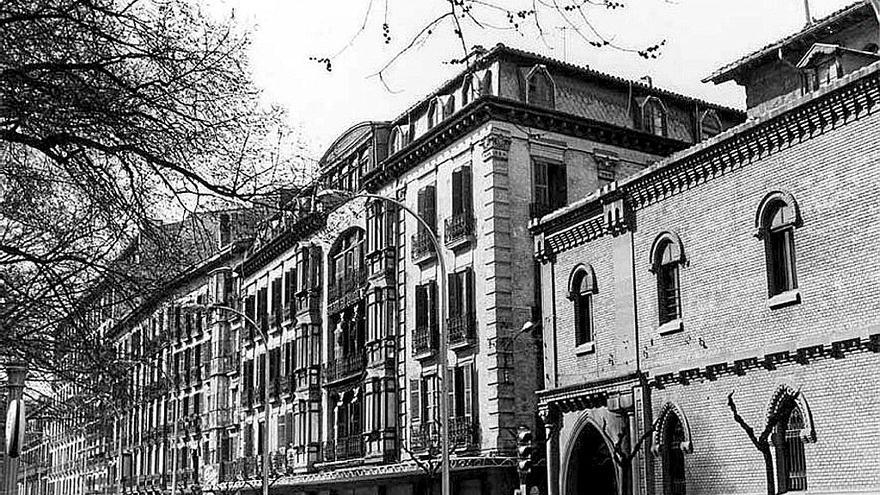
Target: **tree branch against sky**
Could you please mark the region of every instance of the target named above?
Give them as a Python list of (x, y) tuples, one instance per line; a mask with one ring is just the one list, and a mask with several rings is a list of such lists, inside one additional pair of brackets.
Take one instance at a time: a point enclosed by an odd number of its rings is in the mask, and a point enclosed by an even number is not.
[[(658, 58), (666, 39), (642, 46), (618, 38), (615, 33), (603, 31), (597, 11), (626, 11), (627, 3), (623, 1), (599, 0), (433, 0), (425, 10), (426, 14), (412, 37), (406, 38), (397, 51), (370, 76), (378, 79), (387, 90), (393, 91), (387, 79), (388, 71), (407, 56), (435, 38), (441, 38), (449, 45), (449, 52), (459, 54), (442, 62), (453, 64), (466, 63), (474, 46), (474, 40), (492, 33), (510, 32), (539, 39), (547, 48), (551, 49), (549, 38), (554, 34), (547, 29), (553, 26), (571, 33), (572, 43), (613, 50), (636, 55), (646, 60)], [(396, 5), (395, 0), (365, 0), (366, 7), (362, 22), (349, 41), (333, 54), (309, 57), (331, 72), (335, 61), (356, 43), (370, 43), (362, 36), (372, 24), (381, 23), (382, 43), (390, 45), (397, 31), (396, 26), (388, 19)], [(437, 34), (444, 32), (451, 35), (443, 38)], [(670, 0), (650, 0), (670, 4)]]
[[(92, 358), (100, 355), (89, 320), (75, 311), (96, 291), (111, 290), (129, 307), (150, 296), (205, 252), (193, 230), (179, 228), (182, 218), (197, 219), (205, 207), (262, 205), (269, 192), (307, 180), (312, 163), (297, 131), (288, 128), (285, 112), (264, 102), (251, 77), (248, 33), (231, 17), (215, 18), (205, 14), (196, 2), (185, 0), (6, 0), (0, 4), (0, 361), (23, 358), (37, 372), (74, 374), (93, 364), (86, 360), (67, 360), (73, 368), (61, 371), (57, 353), (78, 352)], [(148, 251), (152, 267), (147, 271), (132, 261)]]

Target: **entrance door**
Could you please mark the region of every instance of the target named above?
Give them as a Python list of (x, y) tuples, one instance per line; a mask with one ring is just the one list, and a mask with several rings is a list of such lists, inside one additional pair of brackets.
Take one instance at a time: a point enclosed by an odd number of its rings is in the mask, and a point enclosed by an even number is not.
[(582, 430), (571, 453), (568, 465), (566, 488), (566, 495), (618, 495), (614, 462), (607, 444), (599, 431), (589, 423)]

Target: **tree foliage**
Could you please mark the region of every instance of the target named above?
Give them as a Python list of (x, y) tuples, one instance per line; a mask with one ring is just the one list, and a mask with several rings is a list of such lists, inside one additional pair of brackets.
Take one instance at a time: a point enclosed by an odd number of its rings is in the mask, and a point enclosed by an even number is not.
[[(233, 19), (213, 20), (189, 0), (6, 0), (0, 4), (0, 360), (21, 359), (31, 366), (31, 376), (61, 378), (92, 370), (105, 355), (83, 308), (102, 304), (102, 295), (113, 292), (115, 304), (132, 307), (210, 250), (210, 228), (190, 228), (206, 207), (258, 202), (281, 184), (293, 184), (307, 175), (298, 136), (284, 126), (285, 115), (277, 109), (264, 106), (249, 74), (247, 33), (238, 29)], [(57, 359), (77, 352), (89, 359)]]

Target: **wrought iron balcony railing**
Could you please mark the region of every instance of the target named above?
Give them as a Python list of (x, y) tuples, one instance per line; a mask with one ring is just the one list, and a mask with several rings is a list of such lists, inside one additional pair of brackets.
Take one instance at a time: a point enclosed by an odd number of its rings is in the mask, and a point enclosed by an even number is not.
[(478, 425), (473, 417), (451, 417), (449, 420), (449, 440), (451, 448), (460, 449), (470, 449), (477, 446), (478, 430)]
[(425, 261), (434, 257), (436, 254), (429, 232), (424, 230), (420, 229), (418, 233), (412, 236), (412, 252), (411, 256), (413, 261), (416, 262)]
[(358, 458), (364, 456), (365, 448), (365, 444), (363, 436), (360, 432), (344, 437), (337, 438), (335, 442), (331, 441), (325, 442), (324, 447), (324, 460), (328, 462), (345, 460)]
[(437, 328), (436, 325), (431, 325), (427, 326), (416, 327), (413, 336), (413, 355), (417, 358), (428, 357), (436, 353), (439, 341)]
[(445, 244), (448, 246), (460, 243), (470, 238), (474, 233), (475, 222), (471, 212), (465, 212), (453, 216), (445, 220)]
[(450, 316), (447, 320), (448, 335), (448, 339), (450, 346), (457, 347), (461, 347), (475, 343), (476, 316), (474, 312), (467, 313)]
[(359, 374), (364, 371), (366, 364), (365, 355), (361, 352), (360, 352), (336, 358), (327, 363), (324, 367), (324, 374), (326, 383), (333, 383)]

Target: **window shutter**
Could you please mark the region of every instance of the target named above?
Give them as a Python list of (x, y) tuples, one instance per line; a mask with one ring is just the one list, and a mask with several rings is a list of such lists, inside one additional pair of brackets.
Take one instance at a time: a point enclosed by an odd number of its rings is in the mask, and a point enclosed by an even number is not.
[(436, 231), (436, 190), (435, 186), (432, 185), (425, 188), (425, 214), (424, 218), (433, 231)]
[(463, 213), (463, 199), (462, 174), (462, 170), (455, 170), (452, 174), (452, 214), (457, 215)]
[(420, 401), (421, 397), (420, 384), (420, 379), (410, 379), (410, 401), (411, 417), (411, 423), (418, 423), (420, 419), (421, 406)]
[(418, 191), (417, 198), (417, 212), (419, 216), (424, 219), (426, 212), (426, 189), (424, 188)]
[(284, 438), (285, 444), (292, 444), (294, 441), (294, 433), (295, 429), (294, 420), (294, 416), (292, 412), (288, 412), (286, 415), (286, 437)]
[(474, 408), (475, 400), (474, 393), (476, 389), (474, 381), (475, 377), (474, 368), (474, 364), (473, 362), (463, 367), (463, 384), (464, 388), (463, 395), (464, 400), (463, 415), (470, 420), (475, 414)]
[(447, 367), (445, 375), (443, 379), (447, 380), (447, 390), (448, 394), (447, 405), (447, 416), (451, 419), (456, 417), (458, 412), (456, 409), (456, 403), (455, 399), (456, 395), (455, 379), (455, 373), (456, 369), (452, 367)]
[(470, 166), (466, 166), (461, 168), (461, 178), (462, 186), (461, 184), (462, 211), (467, 214), (472, 214), (473, 210), (473, 202), (472, 179), (472, 171)]
[(475, 299), (476, 301), (475, 286), (475, 275), (473, 269), (469, 268), (464, 272), (465, 283), (464, 296), (464, 313), (476, 313), (476, 306)]
[(416, 286), (415, 311), (415, 317), (416, 327), (426, 326), (427, 322), (427, 311), (426, 290), (426, 286)]
[(547, 163), (540, 161), (533, 161), (533, 173), (534, 195), (534, 202), (540, 205), (549, 205), (548, 182), (548, 176)]
[(429, 326), (432, 330), (432, 332), (436, 330), (438, 323), (437, 316), (437, 283), (432, 281), (428, 286), (428, 314)]
[(459, 277), (459, 273), (450, 273), (448, 276), (447, 286), (448, 298), (448, 314), (451, 316), (456, 316), (460, 314), (461, 306)]
[(278, 416), (277, 434), (278, 444), (279, 442), (278, 448), (285, 448), (285, 440), (287, 436), (286, 423), (286, 418), (283, 414)]
[(313, 247), (309, 249), (310, 262), (310, 288), (315, 289), (321, 286), (321, 249), (317, 247)]

